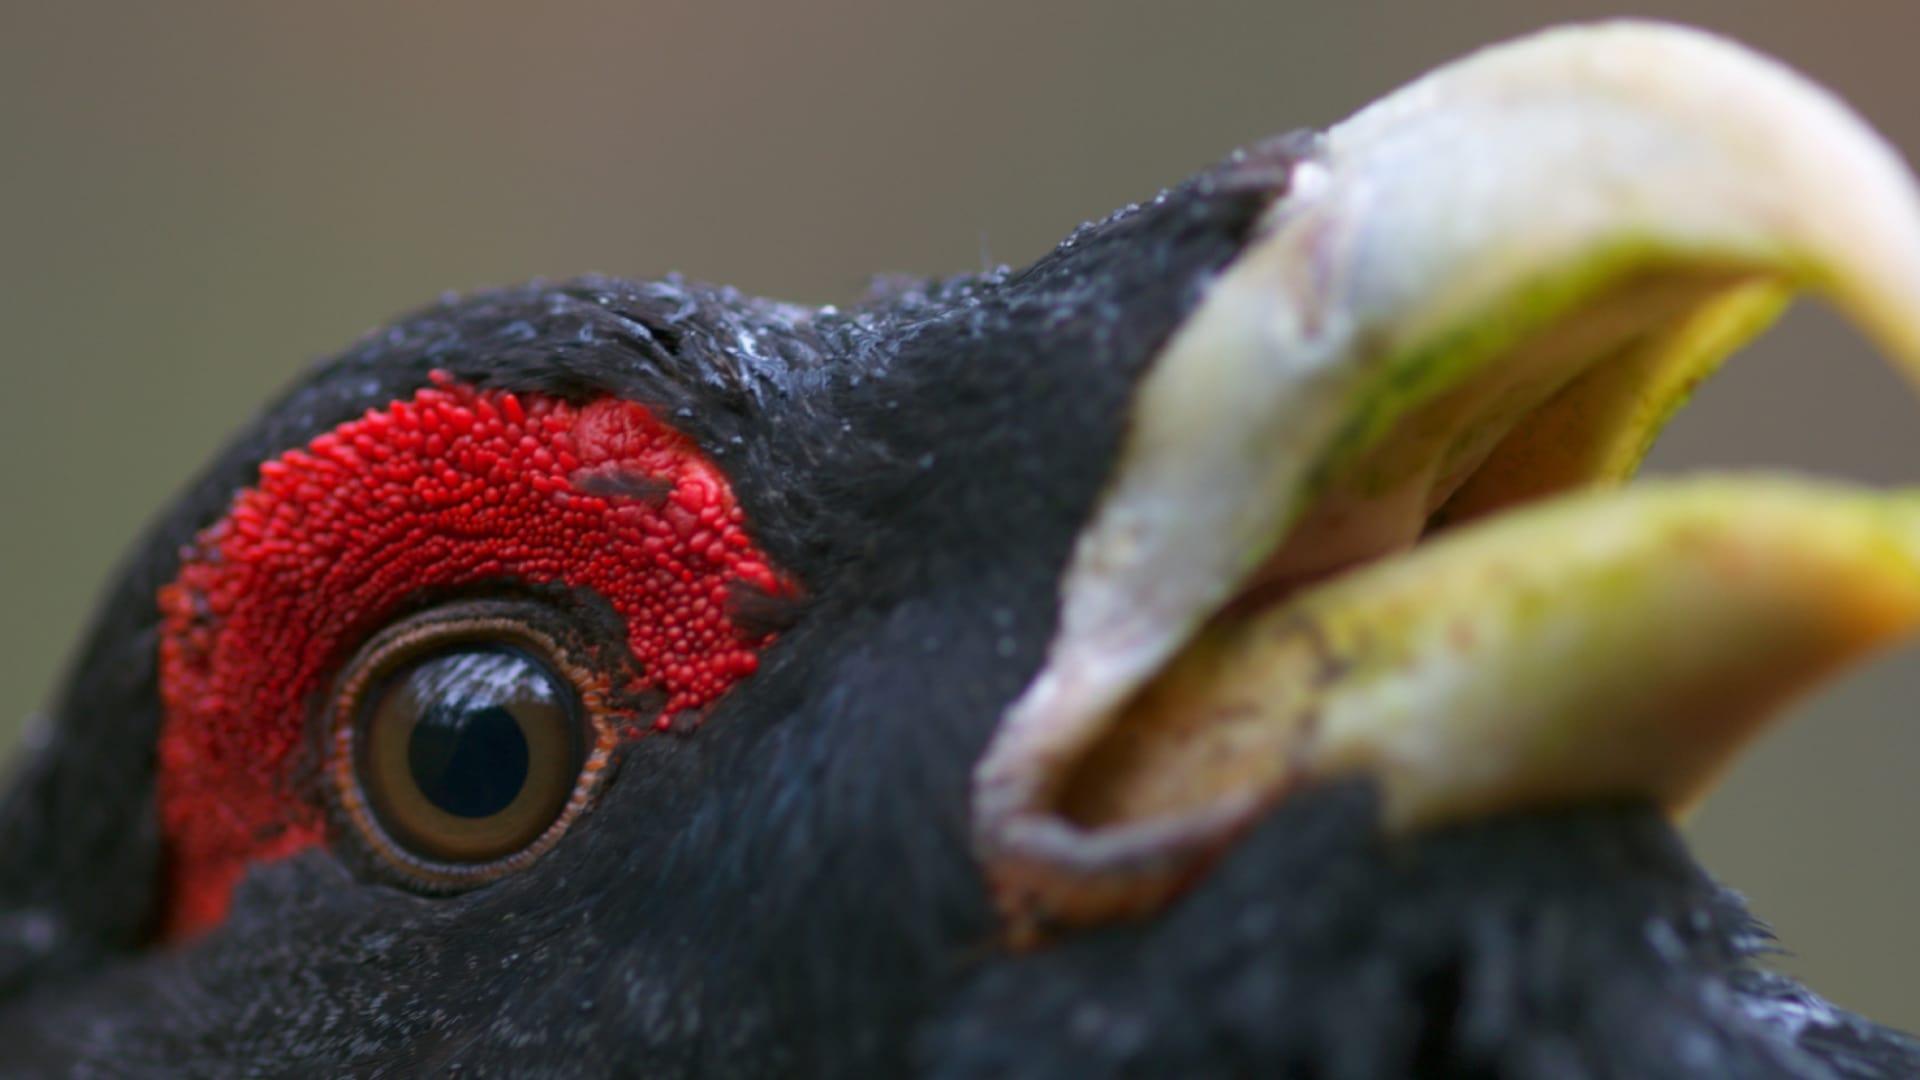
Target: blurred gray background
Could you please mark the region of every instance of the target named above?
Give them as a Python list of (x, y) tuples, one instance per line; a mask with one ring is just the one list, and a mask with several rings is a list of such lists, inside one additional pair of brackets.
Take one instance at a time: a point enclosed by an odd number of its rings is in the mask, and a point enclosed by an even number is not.
[[(1148, 194), (1248, 140), (1291, 127), (1329, 123), (1423, 69), (1477, 45), (1551, 22), (1623, 11), (1599, 4), (976, 3), (556, 4), (28, 4), (6, 0), (0, 22), (0, 306), (0, 739), (43, 700), (103, 578), (136, 530), (250, 411), (303, 365), (438, 292), (592, 270), (644, 277), (673, 270), (799, 301), (848, 301), (876, 271), (947, 272), (1033, 258), (1081, 220)], [(1913, 843), (1920, 755), (1920, 649), (1905, 650), (1827, 689), (1752, 753), (1690, 829), (1709, 867), (1748, 893), (1798, 955), (1786, 962), (1843, 1003), (1919, 1028), (1920, 856)], [(1699, 396), (1656, 451), (1654, 468), (1777, 463), (1888, 483), (1920, 481), (1920, 409), (1859, 338), (1826, 312), (1803, 307)], [(1920, 154), (1920, 9), (1908, 5), (1732, 1), (1629, 8), (1717, 28), (1783, 57), (1850, 99), (1912, 158)]]

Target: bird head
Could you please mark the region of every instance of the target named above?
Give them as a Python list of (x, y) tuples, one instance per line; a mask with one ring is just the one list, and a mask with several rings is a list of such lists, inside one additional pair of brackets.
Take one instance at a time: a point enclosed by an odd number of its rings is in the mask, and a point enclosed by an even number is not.
[(1920, 199), (1901, 159), (1837, 101), (1777, 64), (1696, 31), (1621, 22), (1546, 32), (1448, 65), (1328, 129), (1258, 142), (1150, 200), (1084, 226), (1028, 268), (888, 285), (850, 309), (793, 307), (683, 281), (574, 280), (449, 299), (368, 335), (273, 402), (157, 521), (122, 568), (0, 807), (0, 1060), (40, 1069), (552, 1074), (1116, 1074), (1879, 1075), (1920, 1068), (1920, 1048), (1755, 965), (1766, 933), (1692, 861), (1670, 826), (1785, 700), (1920, 621), (1920, 498), (1756, 474), (1627, 484), (1651, 440), (1692, 388), (1802, 290), (1835, 302), (1909, 372), (1920, 374)]

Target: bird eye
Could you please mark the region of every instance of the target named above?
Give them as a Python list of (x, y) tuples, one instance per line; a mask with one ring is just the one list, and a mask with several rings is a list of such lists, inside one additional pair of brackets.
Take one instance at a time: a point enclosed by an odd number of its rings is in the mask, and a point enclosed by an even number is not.
[(337, 805), (370, 851), (409, 883), (435, 892), (479, 885), (528, 863), (559, 839), (584, 804), (611, 740), (599, 707), (600, 683), (569, 661), (550, 637), (518, 618), (457, 608), (411, 619), (375, 639), (350, 665), (333, 707), (333, 740), (329, 771)]
[(583, 760), (583, 741), (571, 690), (527, 652), (511, 645), (459, 645), (402, 666), (364, 702), (355, 770), (376, 816), (393, 837), (418, 854), (451, 863), (486, 862), (521, 849), (545, 830), (564, 806)]

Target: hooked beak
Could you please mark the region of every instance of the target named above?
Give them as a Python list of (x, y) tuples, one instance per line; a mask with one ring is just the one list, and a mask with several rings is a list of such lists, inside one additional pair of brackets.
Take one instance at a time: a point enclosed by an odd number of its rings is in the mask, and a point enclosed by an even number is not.
[(1764, 477), (1699, 480), (1618, 489), (1690, 389), (1804, 289), (1838, 304), (1908, 373), (1920, 378), (1920, 195), (1899, 156), (1833, 97), (1780, 65), (1696, 30), (1629, 22), (1559, 29), (1483, 51), (1422, 78), (1326, 132), (1299, 163), (1259, 230), (1142, 377), (1121, 456), (1062, 582), (1062, 616), (1045, 665), (1005, 716), (975, 775), (975, 846), (1015, 936), (1152, 909), (1196, 875), (1266, 809), (1313, 783), (1361, 774), (1378, 785), (1385, 828), (1398, 832), (1501, 810), (1627, 796), (1683, 810), (1785, 699), (1920, 621), (1920, 497)]

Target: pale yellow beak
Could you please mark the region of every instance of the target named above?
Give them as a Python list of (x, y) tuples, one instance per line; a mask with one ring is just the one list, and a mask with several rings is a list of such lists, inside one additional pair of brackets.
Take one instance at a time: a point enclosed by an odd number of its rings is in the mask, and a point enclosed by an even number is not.
[(1257, 236), (1171, 340), (1139, 387), (1124, 452), (1062, 583), (1062, 619), (1044, 668), (1008, 713), (975, 774), (975, 844), (1016, 934), (1150, 909), (1206, 868), (1237, 832), (1294, 790), (1357, 775), (1376, 784), (1388, 833), (1476, 815), (1597, 798), (1643, 798), (1677, 810), (1691, 802), (1784, 699), (1920, 621), (1920, 497), (1764, 477), (1722, 477), (1616, 490), (1693, 386), (1803, 288), (1831, 299), (1905, 369), (1920, 377), (1920, 196), (1903, 161), (1838, 101), (1778, 64), (1700, 32), (1640, 22), (1560, 29), (1482, 52), (1427, 76), (1330, 130), (1300, 165)]

